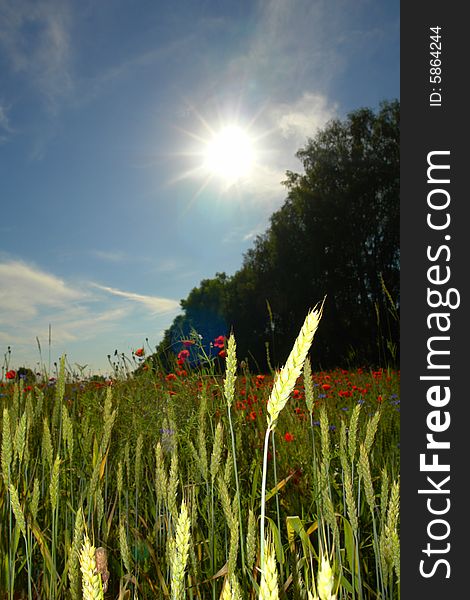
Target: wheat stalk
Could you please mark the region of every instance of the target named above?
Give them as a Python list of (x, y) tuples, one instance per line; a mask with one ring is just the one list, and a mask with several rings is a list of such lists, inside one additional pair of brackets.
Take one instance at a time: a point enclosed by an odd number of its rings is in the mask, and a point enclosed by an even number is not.
[(219, 470), (221, 462), (223, 446), (223, 427), (221, 422), (219, 422), (216, 428), (212, 453), (211, 458), (210, 470), (212, 483), (214, 482)]
[(22, 415), (16, 429), (14, 440), (14, 448), (16, 456), (18, 459), (18, 463), (21, 464), (23, 459), (23, 456), (25, 448), (26, 432), (27, 427), (26, 418), (26, 410)]
[(247, 530), (246, 543), (246, 566), (249, 571), (252, 571), (254, 566), (256, 556), (257, 544), (257, 532), (256, 519), (253, 510), (249, 509), (248, 518)]
[(235, 338), (232, 333), (229, 338), (227, 344), (226, 374), (224, 382), (224, 393), (228, 406), (232, 406), (234, 397), (237, 364), (236, 355), (236, 343)]
[(307, 355), (310, 348), (322, 314), (323, 305), (319, 308), (316, 307), (308, 313), (300, 332), (295, 342), (292, 350), (284, 366), (276, 376), (271, 394), (267, 404), (268, 418), (268, 425), (269, 429), (273, 430), (276, 424), (278, 417), (288, 400), (295, 386), (297, 380), (301, 373)]
[(124, 564), (125, 570), (126, 568), (127, 573), (131, 573), (132, 569), (132, 561), (131, 554), (128, 543), (125, 528), (123, 523), (121, 522), (119, 526), (119, 543), (121, 558)]
[(264, 443), (261, 500), (261, 512), (260, 529), (261, 547), (260, 551), (261, 567), (263, 571), (265, 532), (265, 504), (267, 469), (267, 458), (270, 433), (275, 429), (278, 417), (288, 400), (300, 375), (315, 333), (322, 315), (323, 303), (318, 309), (318, 305), (308, 313), (290, 354), (283, 368), (277, 373), (271, 393), (267, 404), (268, 422)]
[(40, 495), (39, 481), (36, 477), (34, 480), (32, 497), (30, 506), (30, 510), (33, 521), (37, 521), (37, 515), (38, 515)]
[(178, 456), (176, 448), (173, 451), (171, 460), (170, 471), (168, 482), (167, 495), (167, 506), (170, 513), (173, 519), (176, 520), (178, 516), (177, 503), (177, 494), (179, 482), (178, 465)]
[(166, 499), (168, 483), (168, 478), (166, 470), (163, 452), (162, 447), (159, 440), (155, 449), (156, 466), (155, 477), (155, 484), (157, 500), (162, 507)]
[(136, 490), (139, 490), (141, 475), (142, 458), (143, 444), (144, 440), (143, 439), (143, 434), (141, 433), (137, 438), (135, 454), (135, 484)]
[(10, 497), (11, 506), (17, 522), (21, 532), (26, 539), (26, 522), (23, 510), (19, 500), (18, 492), (15, 486), (11, 483), (9, 487)]
[(1, 457), (2, 473), (5, 485), (8, 487), (10, 483), (10, 470), (13, 454), (12, 439), (9, 410), (5, 407), (3, 410), (2, 442), (1, 451)]
[(64, 445), (66, 446), (68, 454), (70, 459), (72, 459), (73, 453), (74, 440), (73, 431), (73, 424), (65, 404), (62, 407), (62, 433)]
[(72, 545), (69, 552), (68, 571), (68, 576), (70, 584), (70, 592), (73, 600), (80, 600), (79, 587), (79, 577), (80, 555), (80, 544), (82, 537), (84, 527), (83, 516), (81, 509), (79, 509), (76, 514), (73, 538)]
[(358, 423), (361, 409), (361, 404), (356, 404), (352, 412), (349, 425), (348, 438), (348, 448), (349, 458), (352, 465), (355, 457)]
[(181, 507), (180, 513), (177, 519), (175, 531), (175, 537), (170, 539), (169, 546), (170, 562), (170, 566), (172, 578), (171, 595), (172, 600), (184, 600), (184, 576), (189, 553), (190, 541), (190, 521), (186, 505), (183, 500)]
[(373, 442), (375, 437), (381, 415), (381, 411), (382, 410), (378, 409), (367, 423), (366, 432), (364, 443), (365, 452), (368, 455), (372, 447)]
[(371, 513), (374, 513), (375, 507), (375, 495), (373, 487), (369, 461), (365, 446), (365, 444), (361, 444), (360, 447), (359, 458), (358, 471), (363, 483), (367, 501), (368, 502)]
[(59, 495), (59, 485), (60, 463), (60, 458), (58, 454), (55, 459), (52, 471), (50, 484), (49, 489), (50, 499), (52, 510), (55, 511), (58, 505)]
[(209, 471), (206, 444), (206, 420), (205, 416), (207, 411), (207, 400), (204, 390), (200, 397), (199, 416), (198, 439), (197, 437), (198, 447), (198, 466), (205, 481), (207, 481)]
[(382, 528), (386, 521), (387, 508), (388, 504), (389, 486), (389, 481), (388, 472), (385, 466), (382, 471), (381, 486), (381, 513), (380, 511), (381, 519)]
[(53, 455), (53, 448), (51, 434), (50, 429), (48, 423), (47, 417), (44, 417), (43, 422), (42, 450), (42, 453), (45, 458), (45, 461), (48, 465), (50, 470), (52, 469), (53, 461), (54, 460)]

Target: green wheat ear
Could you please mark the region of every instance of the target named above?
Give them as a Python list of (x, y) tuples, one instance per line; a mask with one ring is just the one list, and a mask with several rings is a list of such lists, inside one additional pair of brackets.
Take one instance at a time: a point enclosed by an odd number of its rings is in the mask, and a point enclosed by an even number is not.
[(268, 415), (268, 429), (274, 429), (279, 415), (286, 403), (295, 386), (297, 380), (300, 375), (315, 333), (322, 315), (323, 303), (320, 307), (316, 306), (313, 310), (308, 313), (300, 332), (295, 342), (292, 350), (284, 366), (276, 376), (273, 388), (267, 405)]
[(226, 375), (224, 382), (224, 393), (228, 406), (232, 406), (234, 397), (237, 365), (236, 352), (236, 344), (234, 335), (232, 333), (228, 340), (227, 346)]

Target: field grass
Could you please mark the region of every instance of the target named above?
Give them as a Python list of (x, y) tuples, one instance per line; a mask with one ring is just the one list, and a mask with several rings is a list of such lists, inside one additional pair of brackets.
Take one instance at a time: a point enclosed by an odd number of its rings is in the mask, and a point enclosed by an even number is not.
[(180, 364), (169, 374), (143, 366), (139, 374), (102, 381), (84, 381), (71, 376), (63, 359), (56, 379), (35, 385), (6, 380), (1, 386), (0, 591), (1, 598), (122, 598), (222, 599), (237, 598), (399, 599), (399, 373), (392, 370), (346, 369), (311, 373), (308, 361), (301, 377), (295, 377), (287, 398), (273, 423), (272, 414), (273, 375), (251, 373), (236, 364), (234, 341), (228, 343), (227, 373), (218, 373), (213, 361), (194, 369)]

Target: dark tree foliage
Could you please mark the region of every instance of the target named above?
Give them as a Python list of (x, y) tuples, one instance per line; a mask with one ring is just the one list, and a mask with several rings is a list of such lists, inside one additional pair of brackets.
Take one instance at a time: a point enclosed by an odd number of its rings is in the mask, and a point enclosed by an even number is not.
[(307, 311), (326, 295), (324, 314), (311, 354), (316, 366), (324, 368), (344, 365), (397, 363), (398, 357), (394, 350), (398, 346), (399, 260), (399, 102), (383, 102), (377, 112), (364, 108), (350, 113), (344, 121), (333, 120), (297, 153), (304, 170), (303, 174), (286, 172), (287, 199), (282, 207), (272, 215), (269, 228), (245, 255), (242, 268), (231, 277), (219, 273), (213, 280), (205, 280), (180, 303), (185, 314), (177, 318), (169, 330), (163, 343), (173, 343), (175, 336), (194, 328), (208, 339), (234, 330), (240, 358), (249, 357), (261, 370), (266, 368), (266, 342), (274, 367), (284, 362)]

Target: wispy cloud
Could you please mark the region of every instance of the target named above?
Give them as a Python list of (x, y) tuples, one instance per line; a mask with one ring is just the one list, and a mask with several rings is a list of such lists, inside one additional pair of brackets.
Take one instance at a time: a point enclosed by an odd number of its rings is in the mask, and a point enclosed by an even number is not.
[(160, 314), (173, 313), (179, 309), (179, 302), (171, 299), (154, 296), (145, 295), (132, 292), (123, 291), (118, 289), (93, 283), (93, 286), (115, 296), (121, 297), (134, 302), (141, 304), (151, 311), (152, 314)]
[[(124, 291), (97, 284), (88, 284), (67, 281), (34, 265), (15, 259), (0, 257), (0, 280), (2, 284), (0, 291), (0, 344), (14, 346), (14, 357), (16, 361), (24, 360), (30, 363), (35, 351), (37, 337), (43, 342), (48, 334), (49, 324), (52, 324), (52, 335), (55, 351), (66, 352), (81, 351), (87, 362), (93, 355), (92, 348), (100, 347), (103, 351), (102, 359), (111, 346), (132, 343), (135, 326), (151, 331), (163, 329), (179, 311), (179, 303), (174, 300)], [(129, 302), (121, 302), (116, 298), (123, 298)]]
[(67, 285), (62, 279), (19, 261), (13, 260), (12, 261), (0, 263), (0, 279), (2, 283), (2, 289), (0, 293), (0, 316), (0, 323), (18, 323), (34, 317), (44, 308), (51, 309), (64, 309), (71, 303), (84, 299), (85, 295), (80, 291)]
[(11, 127), (10, 122), (8, 115), (8, 108), (0, 103), (0, 144), (6, 142), (13, 131)]
[(124, 262), (128, 261), (130, 257), (122, 251), (118, 250), (91, 250), (90, 254), (94, 257), (105, 262), (118, 263)]
[(0, 43), (8, 60), (12, 71), (24, 75), (26, 79), (41, 96), (49, 111), (53, 114), (57, 109), (60, 99), (69, 94), (73, 87), (71, 72), (71, 46), (69, 33), (71, 21), (71, 4), (66, 0), (46, 0), (39, 2), (32, 0), (3, 0), (0, 4)]

